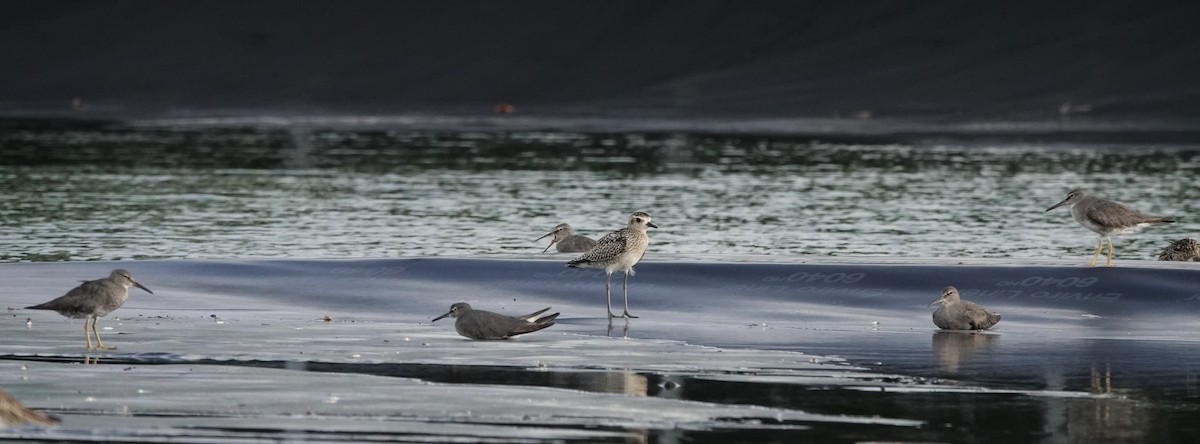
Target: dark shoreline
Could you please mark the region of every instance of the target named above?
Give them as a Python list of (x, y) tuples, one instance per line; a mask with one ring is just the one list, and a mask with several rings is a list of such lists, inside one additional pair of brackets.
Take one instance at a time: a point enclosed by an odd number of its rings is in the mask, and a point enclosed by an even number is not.
[(744, 2), (709, 0), (647, 3), (635, 0), (567, 3), (545, 0), (514, 2), (463, 1), (436, 3), (365, 0), (353, 2), (217, 1), (181, 4), (136, 0), (52, 0), (11, 5), (0, 18), (0, 57), (10, 69), (0, 70), (0, 115), (60, 115), (73, 109), (95, 114), (166, 115), (176, 113), (261, 115), (287, 109), (322, 115), (490, 113), (494, 108), (523, 115), (595, 114), (630, 119), (660, 116), (687, 120), (792, 117), (803, 119), (981, 121), (1050, 121), (1079, 118), (1118, 121), (1195, 120), (1199, 114), (1200, 40), (1193, 28), (1200, 19), (1200, 4), (1021, 0), (996, 4), (944, 0), (861, 4), (822, 0)]
[(477, 115), (314, 116), (269, 114), (255, 116), (199, 115), (179, 118), (161, 117), (84, 116), (55, 113), (18, 116), (0, 114), (0, 132), (18, 130), (44, 132), (75, 130), (106, 131), (202, 131), (206, 130), (271, 131), (398, 131), (429, 134), (546, 132), (594, 135), (617, 134), (639, 134), (653, 137), (675, 135), (780, 141), (799, 141), (853, 145), (956, 143), (964, 145), (1030, 143), (1060, 144), (1175, 145), (1200, 145), (1200, 124), (1151, 122), (1143, 124), (1095, 121), (995, 122), (950, 122), (890, 120), (869, 121), (814, 119), (698, 119), (672, 118), (643, 120), (624, 117), (611, 118), (522, 116), (518, 118)]

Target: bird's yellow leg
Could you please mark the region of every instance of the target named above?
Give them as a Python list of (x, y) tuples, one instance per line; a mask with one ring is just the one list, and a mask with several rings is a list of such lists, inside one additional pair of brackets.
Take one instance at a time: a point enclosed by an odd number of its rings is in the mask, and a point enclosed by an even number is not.
[(1095, 262), (1103, 251), (1103, 246), (1104, 238), (1099, 238), (1097, 248), (1093, 259), (1089, 262), (1089, 266), (1093, 267), (1095, 266)]
[(89, 351), (92, 349), (91, 338), (91, 334), (88, 328), (88, 323), (93, 318), (85, 318), (85, 323), (84, 328), (86, 344), (87, 344), (85, 350)]
[(95, 335), (98, 346), (97, 345), (97, 350), (115, 350), (117, 347), (108, 347), (104, 346), (96, 329), (96, 325), (98, 322), (98, 318), (94, 319), (92, 325), (92, 331)]
[(1113, 250), (1113, 245), (1110, 237), (1108, 240), (1108, 247), (1107, 266), (1110, 267), (1112, 266)]

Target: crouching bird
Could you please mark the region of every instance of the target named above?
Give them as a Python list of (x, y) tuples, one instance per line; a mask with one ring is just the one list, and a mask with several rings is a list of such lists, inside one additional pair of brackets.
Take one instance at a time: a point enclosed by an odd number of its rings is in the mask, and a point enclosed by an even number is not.
[(958, 290), (953, 285), (943, 288), (939, 297), (928, 305), (932, 306), (941, 303), (941, 307), (932, 314), (934, 324), (943, 330), (984, 330), (990, 328), (999, 322), (1001, 318), (1001, 314), (989, 310), (975, 303), (961, 299)]
[(523, 316), (513, 317), (482, 310), (475, 310), (468, 303), (460, 302), (452, 305), (448, 312), (431, 320), (434, 322), (447, 317), (455, 318), (455, 330), (461, 335), (468, 338), (479, 340), (499, 340), (537, 331), (554, 325), (554, 321), (561, 313), (556, 313), (546, 316), (540, 316), (551, 308), (549, 307)]

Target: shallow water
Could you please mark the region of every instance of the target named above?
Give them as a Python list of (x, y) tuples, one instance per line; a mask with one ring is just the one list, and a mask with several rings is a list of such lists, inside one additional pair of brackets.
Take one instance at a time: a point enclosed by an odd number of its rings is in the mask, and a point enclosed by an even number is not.
[(1200, 190), (1193, 185), (1200, 168), (1200, 147), (1174, 144), (1056, 144), (933, 141), (891, 144), (834, 143), (770, 137), (663, 134), (594, 134), (539, 132), (425, 132), (364, 128), (237, 128), (173, 126), (64, 126), (9, 122), (0, 136), (0, 188), (6, 196), (0, 219), (4, 261), (105, 260), (161, 258), (338, 258), (535, 253), (546, 245), (532, 241), (563, 221), (592, 238), (622, 226), (631, 211), (649, 211), (658, 225), (650, 254), (766, 254), (775, 255), (1015, 258), (1088, 258), (1096, 237), (1073, 222), (1067, 211), (1043, 212), (1074, 188), (1086, 188), (1149, 213), (1181, 216), (1175, 225), (1117, 239), (1117, 258), (1152, 259), (1169, 241), (1194, 235), (1200, 226), (1187, 216), (1200, 208)]
[[(0, 439), (274, 441), (720, 442), (755, 441), (1191, 442), (1199, 409), (1196, 269), (1193, 264), (1148, 262), (1168, 240), (1195, 235), (1197, 146), (952, 142), (827, 142), (748, 136), (518, 132), (412, 132), (367, 128), (7, 125), (0, 136), (0, 188), (4, 191), (0, 306), (0, 389), (64, 419), (61, 427), (0, 429)], [(563, 268), (567, 255), (539, 254), (546, 244), (533, 240), (564, 220), (593, 237), (620, 226), (634, 209), (653, 213), (652, 249), (631, 280), (632, 310), (643, 318), (607, 323), (603, 316), (603, 272)], [(1043, 212), (1074, 187), (1089, 187), (1148, 212), (1179, 215), (1180, 223), (1117, 239), (1117, 268), (1085, 268), (1095, 237), (1074, 223), (1066, 211)], [(50, 299), (81, 280), (99, 278), (118, 265), (129, 269), (156, 294), (139, 293), (99, 326), (113, 353), (82, 353), (80, 321), (20, 308)], [(512, 341), (475, 343), (456, 336), (450, 323), (428, 321), (458, 300), (511, 315), (551, 306), (563, 314), (553, 328)], [(1005, 313), (997, 329), (981, 334), (935, 332), (926, 305), (946, 283), (959, 286), (964, 296)]]

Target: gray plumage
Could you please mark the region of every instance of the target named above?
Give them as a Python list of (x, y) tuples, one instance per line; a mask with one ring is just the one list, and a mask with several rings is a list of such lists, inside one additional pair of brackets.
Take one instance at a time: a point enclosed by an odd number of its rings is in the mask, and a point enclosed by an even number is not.
[(551, 246), (555, 246), (557, 251), (561, 253), (568, 253), (585, 252), (595, 247), (597, 241), (582, 235), (577, 234), (569, 224), (563, 223), (558, 225), (549, 233), (535, 240), (535, 242), (549, 236), (552, 237), (550, 243), (543, 252), (544, 254)]
[(84, 328), (88, 351), (92, 349), (88, 326), (91, 321), (91, 334), (96, 335), (97, 349), (115, 349), (115, 347), (104, 347), (96, 329), (96, 323), (99, 317), (105, 316), (123, 305), (128, 298), (128, 287), (137, 287), (149, 293), (154, 294), (148, 288), (137, 282), (127, 270), (117, 269), (112, 271), (109, 278), (87, 281), (69, 291), (64, 295), (42, 304), (26, 307), (27, 309), (50, 310), (70, 318), (85, 318)]
[(1108, 240), (1108, 256), (1107, 265), (1111, 267), (1113, 251), (1111, 236), (1135, 233), (1146, 227), (1167, 224), (1175, 222), (1174, 217), (1155, 216), (1143, 214), (1117, 202), (1089, 194), (1084, 190), (1078, 189), (1070, 192), (1064, 200), (1045, 210), (1048, 212), (1064, 205), (1069, 206), (1073, 217), (1077, 222), (1086, 228), (1098, 234), (1099, 238), (1096, 252), (1089, 265), (1094, 266), (1103, 248), (1104, 241)]
[(1158, 260), (1163, 261), (1177, 261), (1200, 262), (1200, 242), (1190, 238), (1185, 238), (1173, 242), (1162, 250), (1158, 256)]
[(537, 331), (554, 325), (554, 321), (561, 313), (556, 313), (546, 316), (541, 316), (550, 307), (522, 316), (514, 317), (482, 310), (474, 310), (468, 303), (460, 302), (452, 305), (448, 312), (433, 319), (433, 322), (448, 317), (455, 318), (455, 330), (461, 335), (468, 338), (479, 340), (499, 340)]
[(958, 290), (952, 286), (943, 287), (940, 297), (929, 304), (929, 307), (941, 303), (941, 307), (933, 313), (932, 317), (935, 325), (942, 329), (951, 330), (982, 330), (990, 328), (1000, 321), (1002, 315), (989, 310), (975, 303), (961, 299)]
[(633, 266), (642, 259), (649, 245), (648, 228), (659, 228), (651, 220), (650, 214), (643, 212), (636, 212), (631, 215), (627, 227), (610, 233), (599, 240), (597, 245), (576, 259), (569, 261), (566, 265), (573, 268), (595, 268), (604, 269), (607, 273), (605, 286), (609, 318), (616, 317), (611, 310), (611, 274), (621, 270), (624, 274), (624, 288), (625, 309), (622, 317), (637, 318), (628, 312), (628, 277), (634, 273)]

